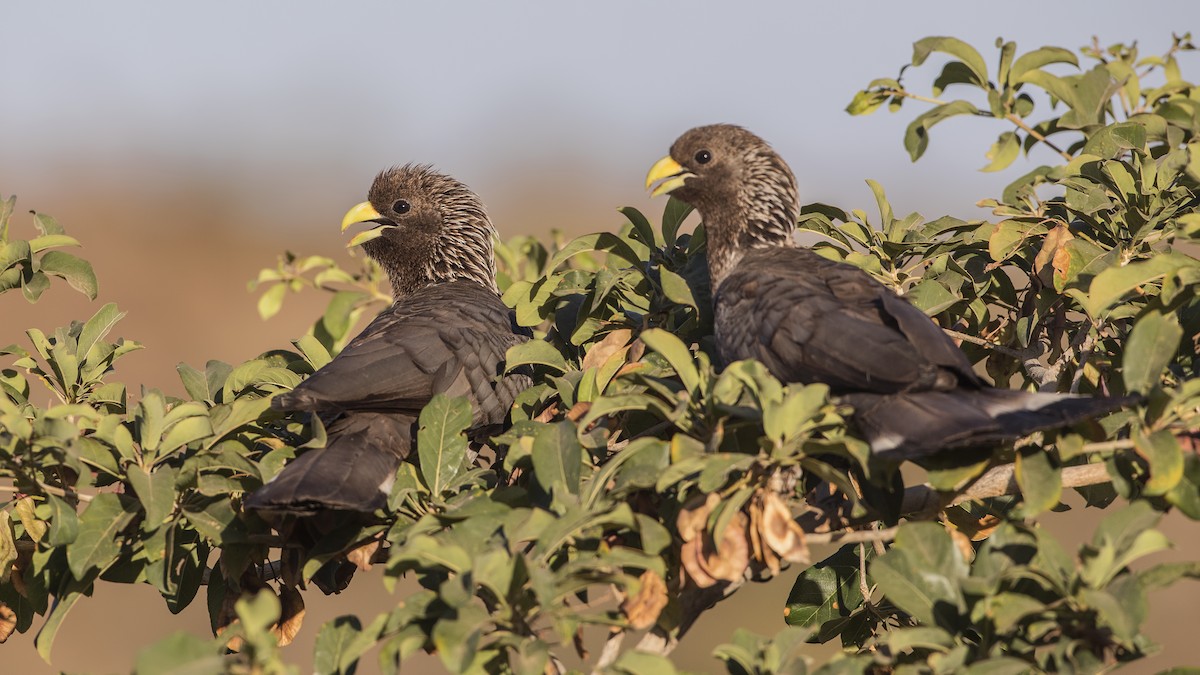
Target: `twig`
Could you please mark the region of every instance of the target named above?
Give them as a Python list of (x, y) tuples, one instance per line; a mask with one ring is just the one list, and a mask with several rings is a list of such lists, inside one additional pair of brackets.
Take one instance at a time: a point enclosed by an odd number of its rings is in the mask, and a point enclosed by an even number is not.
[(1027, 355), (1023, 353), (1002, 345), (974, 336), (951, 329), (943, 328), (945, 333), (954, 338), (990, 349), (999, 353), (1018, 359), (1024, 360)]
[(604, 646), (592, 671), (592, 675), (598, 675), (606, 668), (616, 661), (621, 652), (621, 647), (627, 632), (623, 629), (614, 629), (609, 634)]
[(1019, 117), (1013, 113), (1008, 113), (1004, 118), (1017, 126), (1034, 138), (1056, 152), (1068, 162), (1072, 160), (1073, 156), (1063, 150), (1050, 141), (1043, 135), (1028, 125)]
[[(1059, 375), (1077, 349), (1090, 340), (1093, 324), (1087, 328), (1077, 333), (1069, 346), (1051, 366), (1043, 372), (1043, 376), (1039, 381), (1039, 387), (1049, 388), (1056, 383)], [(1075, 374), (1074, 387), (1071, 393), (1077, 393), (1078, 379), (1079, 375), (1082, 371), (1082, 360)]]
[(1120, 450), (1132, 449), (1136, 445), (1132, 439), (1119, 439), (1119, 440), (1091, 443), (1084, 445), (1080, 454), (1094, 454)]
[(883, 529), (873, 529), (857, 530), (853, 529), (839, 530), (827, 533), (806, 534), (805, 541), (809, 545), (858, 543), (893, 540), (896, 534), (897, 527)]
[[(1057, 153), (1069, 162), (1074, 158), (1050, 141), (1042, 134), (1031, 127), (1022, 119), (1014, 113), (1008, 113), (1002, 119), (1009, 121), (1022, 130)], [(936, 105), (944, 105), (948, 102), (938, 99), (914, 94), (904, 90), (889, 89), (880, 90), (883, 94), (896, 97), (904, 97)], [(988, 116), (994, 116), (985, 111), (980, 111), (979, 115)]]
[(1089, 359), (1092, 354), (1096, 339), (1095, 338), (1101, 330), (1101, 326), (1097, 324), (1095, 334), (1090, 330), (1086, 332), (1087, 337), (1082, 344), (1078, 361), (1078, 365), (1072, 379), (1070, 389), (1070, 393), (1074, 394), (1078, 393), (1085, 367)]
[[(1020, 488), (1015, 480), (1015, 464), (1006, 464), (990, 469), (964, 491), (953, 496), (938, 491), (928, 484), (911, 487), (905, 491), (901, 511), (909, 517), (931, 515), (947, 507), (968, 501), (1020, 494)], [(1111, 482), (1105, 463), (1096, 463), (1062, 468), (1061, 483), (1063, 488), (1073, 488)]]
[[(66, 499), (76, 499), (81, 502), (87, 503), (93, 499), (93, 495), (86, 494), (73, 491), (69, 492), (63, 489), (41, 483), (37, 483), (38, 487), (45, 492)], [(22, 494), (28, 494), (16, 486), (12, 485), (0, 485), (0, 492), (8, 492)]]

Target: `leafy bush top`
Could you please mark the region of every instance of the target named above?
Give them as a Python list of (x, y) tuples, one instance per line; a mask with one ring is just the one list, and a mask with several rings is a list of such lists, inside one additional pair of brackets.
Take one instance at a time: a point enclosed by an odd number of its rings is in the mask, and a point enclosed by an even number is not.
[[(401, 465), (387, 510), (376, 523), (341, 529), (298, 558), (240, 501), (298, 452), (325, 442), (319, 422), (270, 410), (268, 401), (335, 357), (361, 318), (388, 303), (377, 266), (345, 271), (327, 258), (286, 256), (258, 277), (262, 317), (278, 313), (288, 292), (314, 288), (331, 293), (327, 310), (294, 345), (235, 364), (178, 365), (186, 400), (149, 390), (134, 398), (109, 375), (116, 360), (140, 345), (108, 337), (122, 314), (114, 304), (49, 335), (31, 328), (0, 376), (0, 490), (7, 495), (0, 520), (0, 637), (41, 624), (36, 647), (47, 660), (62, 620), (98, 581), (151, 584), (177, 613), (204, 588), (216, 639), (179, 634), (142, 652), (136, 668), (285, 672), (279, 647), (300, 628), (304, 581), (338, 589), (330, 560), (385, 565), (387, 584), (411, 574), (423, 589), (374, 618), (343, 617), (321, 628), (315, 660), (319, 672), (347, 672), (372, 647), (389, 673), (416, 650), (434, 651), (450, 671), (560, 672), (572, 650), (597, 672), (672, 672), (667, 656), (696, 619), (746, 582), (770, 579), (792, 564), (806, 566), (813, 543), (843, 543), (836, 554), (803, 569), (785, 606), (789, 626), (769, 640), (741, 631), (715, 652), (734, 673), (801, 672), (804, 641), (840, 640), (845, 652), (822, 672), (1089, 672), (1139, 658), (1152, 647), (1141, 631), (1148, 590), (1200, 572), (1198, 562), (1130, 570), (1129, 562), (1168, 546), (1153, 524), (1170, 508), (1200, 519), (1200, 463), (1194, 441), (1200, 422), (1200, 380), (1196, 380), (1200, 263), (1193, 255), (1200, 232), (1200, 89), (1182, 79), (1175, 55), (1193, 47), (1184, 35), (1162, 56), (1140, 57), (1135, 46), (1018, 52), (1002, 41), (994, 71), (976, 49), (951, 37), (917, 41), (910, 67), (922, 67), (934, 53), (948, 57), (929, 97), (907, 90), (899, 77), (876, 80), (853, 98), (851, 114), (923, 104), (903, 140), (914, 161), (926, 150), (933, 127), (954, 115), (988, 119), (1003, 125), (984, 170), (1001, 170), (1039, 144), (1063, 160), (1026, 173), (985, 204), (997, 220), (896, 217), (880, 185), (871, 182), (879, 217), (822, 204), (806, 205), (799, 223), (821, 254), (858, 265), (917, 305), (963, 342), (963, 350), (1001, 386), (1145, 397), (1142, 405), (1083, 428), (1035, 437), (1018, 446), (959, 453), (923, 462), (925, 482), (909, 485), (895, 465), (879, 462), (845, 424), (850, 411), (821, 385), (782, 384), (751, 360), (716, 369), (703, 227), (681, 233), (688, 208), (670, 200), (658, 227), (632, 208), (620, 229), (567, 240), (519, 236), (497, 247), (504, 300), (540, 338), (510, 351), (509, 368), (532, 364), (540, 376), (514, 407), (512, 428), (494, 439), (495, 463), (468, 462), (465, 401), (437, 396), (420, 418), (419, 463)], [(0, 287), (36, 301), (56, 276), (93, 298), (96, 281), (87, 262), (58, 249), (76, 244), (51, 217), (35, 215), (39, 235), (25, 241), (10, 234), (11, 198), (0, 209)], [(1065, 551), (1032, 518), (1060, 506), (1065, 489), (1076, 489), (1091, 506), (1116, 506), (1076, 556)], [(941, 99), (951, 86), (968, 98)]]

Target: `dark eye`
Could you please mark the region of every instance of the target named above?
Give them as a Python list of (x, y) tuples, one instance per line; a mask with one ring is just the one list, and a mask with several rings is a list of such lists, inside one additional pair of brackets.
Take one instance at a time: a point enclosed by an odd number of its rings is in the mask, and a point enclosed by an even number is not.
[(395, 202), (392, 208), (395, 213), (400, 214), (404, 214), (409, 211), (411, 207), (410, 203), (403, 199)]
[(702, 150), (697, 152), (694, 158), (698, 164), (705, 164), (709, 162), (712, 158), (712, 154), (707, 150)]

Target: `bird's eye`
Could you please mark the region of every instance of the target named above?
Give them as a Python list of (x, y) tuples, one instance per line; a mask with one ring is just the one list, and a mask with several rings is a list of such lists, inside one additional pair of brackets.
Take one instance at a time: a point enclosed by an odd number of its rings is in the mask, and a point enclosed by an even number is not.
[(694, 158), (698, 164), (706, 164), (712, 159), (712, 155), (710, 151), (706, 150), (702, 150), (697, 152)]
[(411, 206), (409, 202), (403, 199), (395, 202), (393, 206), (393, 211), (399, 214), (405, 214), (410, 210)]

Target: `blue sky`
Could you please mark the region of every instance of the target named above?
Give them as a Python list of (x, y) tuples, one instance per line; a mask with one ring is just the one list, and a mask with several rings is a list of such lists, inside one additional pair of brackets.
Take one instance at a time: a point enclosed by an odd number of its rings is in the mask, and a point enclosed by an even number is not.
[[(263, 204), (265, 226), (327, 227), (335, 212), (362, 196), (372, 175), (383, 166), (410, 161), (433, 162), (470, 183), (510, 221), (520, 220), (523, 203), (553, 193), (559, 203), (579, 205), (561, 216), (585, 227), (605, 226), (615, 206), (640, 200), (643, 173), (681, 131), (696, 124), (723, 121), (741, 123), (771, 141), (791, 163), (801, 182), (803, 198), (861, 207), (871, 203), (863, 178), (882, 181), (900, 210), (985, 216), (971, 206), (1029, 168), (1020, 163), (1003, 174), (978, 174), (986, 148), (1003, 128), (957, 119), (934, 131), (929, 157), (914, 166), (902, 148), (901, 133), (918, 108), (854, 119), (842, 111), (855, 90), (877, 76), (892, 76), (911, 56), (911, 42), (928, 35), (954, 35), (975, 44), (994, 64), (993, 40), (1002, 35), (1026, 50), (1052, 43), (1075, 49), (1097, 35), (1103, 43), (1138, 40), (1145, 53), (1163, 51), (1172, 35), (1198, 24), (1200, 5), (1184, 0), (1135, 4), (1126, 2), (959, 2), (695, 2), (465, 2), (421, 3), (207, 2), (197, 9), (179, 2), (9, 3), (0, 50), (0, 192), (67, 195), (63, 167), (116, 175), (131, 168), (147, 190), (200, 173), (213, 184), (217, 199)], [(914, 73), (908, 81), (925, 90), (937, 67)], [(1184, 66), (1194, 76), (1197, 59), (1190, 55)]]

